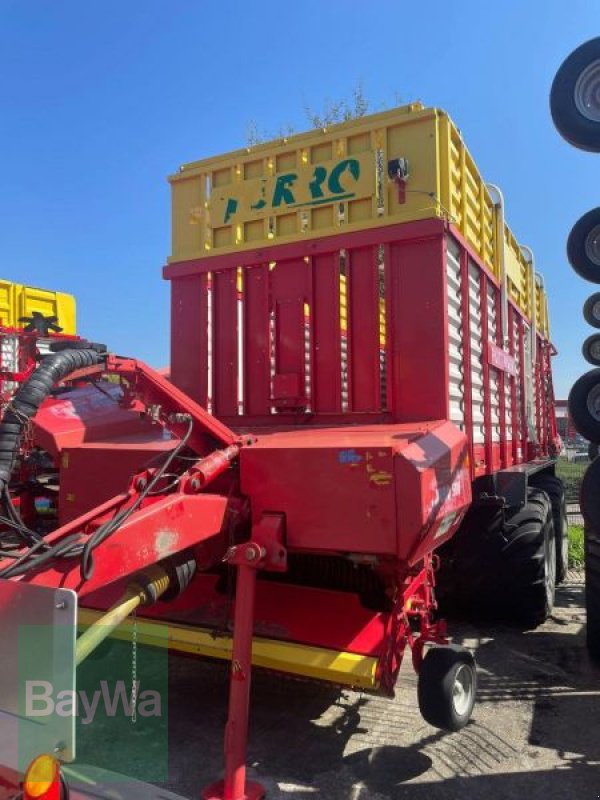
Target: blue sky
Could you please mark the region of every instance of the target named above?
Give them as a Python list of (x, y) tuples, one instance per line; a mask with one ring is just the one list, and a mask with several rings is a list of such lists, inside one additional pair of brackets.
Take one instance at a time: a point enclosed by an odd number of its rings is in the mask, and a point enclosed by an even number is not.
[(181, 163), (245, 145), (249, 122), (274, 132), (287, 122), (299, 130), (305, 128), (304, 105), (320, 108), (327, 98), (349, 97), (359, 81), (375, 107), (415, 100), (445, 108), (457, 122), (485, 178), (503, 186), (509, 223), (520, 240), (533, 248), (549, 289), (553, 338), (561, 353), (555, 362), (556, 395), (565, 396), (574, 379), (589, 367), (580, 355), (581, 342), (590, 332), (580, 315), (583, 301), (595, 288), (573, 274), (565, 258), (565, 240), (572, 225), (581, 214), (600, 203), (600, 157), (573, 150), (555, 134), (548, 111), (548, 88), (561, 61), (576, 45), (598, 34), (599, 0), (506, 0), (490, 4), (473, 0), (429, 0), (425, 3), (305, 0), (296, 3), (165, 0), (0, 0), (0, 275), (8, 279), (70, 291), (78, 297), (81, 333), (160, 366), (168, 361), (169, 286), (161, 280), (161, 267), (169, 251), (170, 224), (169, 191), (165, 178)]

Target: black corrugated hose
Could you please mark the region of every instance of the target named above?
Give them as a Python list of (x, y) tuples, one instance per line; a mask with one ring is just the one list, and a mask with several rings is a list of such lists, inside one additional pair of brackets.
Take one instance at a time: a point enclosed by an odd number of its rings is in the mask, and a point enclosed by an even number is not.
[(108, 521), (102, 525), (84, 542), (78, 533), (67, 536), (55, 546), (49, 546), (40, 535), (26, 527), (12, 502), (8, 486), (25, 427), (34, 416), (55, 385), (77, 370), (102, 363), (107, 356), (103, 349), (68, 349), (46, 356), (40, 365), (20, 388), (6, 409), (0, 427), (0, 497), (7, 511), (7, 517), (0, 517), (0, 522), (8, 524), (11, 530), (30, 546), (25, 552), (0, 549), (0, 557), (12, 558), (14, 562), (0, 572), (0, 578), (14, 577), (44, 566), (56, 558), (81, 558), (81, 578), (88, 581), (94, 568), (93, 550), (113, 534), (139, 507), (143, 501), (155, 488), (171, 464), (185, 448), (192, 434), (193, 420), (188, 416), (188, 427), (180, 442), (170, 453), (132, 505), (118, 512)]
[[(47, 555), (52, 548), (48, 547), (40, 535), (26, 527), (12, 502), (8, 487), (19, 451), (24, 430), (51, 392), (54, 386), (62, 381), (77, 370), (102, 363), (106, 357), (105, 348), (85, 348), (80, 345), (78, 349), (65, 349), (57, 353), (52, 353), (45, 357), (28, 379), (17, 391), (5, 410), (0, 426), (0, 496), (8, 517), (1, 518), (22, 540), (31, 545), (30, 549), (19, 555), (11, 565), (0, 573), (0, 577), (7, 577), (18, 572), (38, 551), (45, 550)], [(77, 537), (68, 537), (69, 541), (63, 541), (54, 556), (64, 553)], [(3, 550), (1, 555), (7, 555), (8, 553)]]
[(24, 428), (35, 415), (52, 390), (55, 385), (77, 370), (102, 363), (107, 356), (92, 349), (73, 349), (51, 354), (45, 357), (26, 382), (20, 387), (7, 407), (0, 425), (0, 494), (4, 494), (4, 489), (9, 483), (19, 449)]

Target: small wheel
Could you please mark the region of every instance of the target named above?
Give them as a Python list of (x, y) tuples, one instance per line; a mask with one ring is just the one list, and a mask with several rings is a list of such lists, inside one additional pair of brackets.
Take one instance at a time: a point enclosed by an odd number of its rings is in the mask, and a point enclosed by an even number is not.
[(598, 456), (599, 452), (599, 447), (597, 443), (591, 442), (588, 447), (588, 456), (591, 461), (595, 460)]
[(597, 292), (588, 297), (583, 306), (583, 315), (586, 322), (591, 326), (595, 328), (600, 328), (600, 292)]
[(466, 725), (471, 717), (477, 690), (477, 678), (475, 661), (471, 653), (463, 648), (451, 647), (434, 647), (427, 652), (423, 661), (418, 681), (418, 700), (421, 714), (428, 723), (443, 730), (458, 731)]
[(568, 407), (571, 418), (576, 429), (583, 437), (593, 442), (600, 442), (600, 369), (597, 368), (586, 373), (577, 380), (570, 391), (568, 401)]
[(553, 120), (558, 131), (572, 146), (592, 152), (600, 152), (600, 38), (595, 38), (583, 44), (570, 54), (560, 67), (553, 81), (550, 96), (550, 107)]
[(584, 342), (582, 346), (582, 355), (589, 363), (595, 366), (600, 366), (600, 333), (596, 333), (588, 337)]
[(595, 208), (583, 215), (572, 228), (567, 241), (567, 253), (570, 264), (576, 273), (581, 277), (593, 283), (600, 283), (600, 208)]

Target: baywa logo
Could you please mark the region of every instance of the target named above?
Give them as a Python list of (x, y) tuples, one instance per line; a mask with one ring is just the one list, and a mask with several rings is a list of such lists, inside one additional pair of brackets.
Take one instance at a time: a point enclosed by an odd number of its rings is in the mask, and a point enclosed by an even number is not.
[[(108, 639), (75, 669), (55, 672), (51, 662), (60, 661), (56, 643), (56, 631), (39, 630), (42, 626), (23, 626), (19, 636), (19, 715), (21, 719), (19, 751), (31, 757), (31, 736), (43, 735), (47, 745), (62, 741), (75, 751), (74, 767), (90, 767), (103, 773), (102, 780), (122, 782), (124, 778), (159, 783), (168, 781), (168, 651), (166, 647), (154, 647), (138, 644), (134, 649), (129, 630), (122, 630), (123, 639)], [(137, 620), (137, 635), (141, 638), (149, 633), (145, 622)], [(158, 633), (153, 629), (153, 639), (160, 635), (167, 643), (168, 631), (166, 627)], [(45, 642), (46, 658), (40, 650), (40, 641)]]
[(51, 681), (25, 681), (25, 717), (30, 718), (48, 717), (55, 714), (59, 717), (80, 717), (82, 725), (91, 725), (99, 711), (107, 718), (114, 718), (120, 715), (137, 721), (137, 717), (146, 718), (162, 716), (162, 700), (160, 692), (153, 689), (141, 690), (141, 681), (137, 681), (128, 689), (125, 680), (117, 680), (111, 688), (109, 680), (101, 680), (98, 689), (91, 692), (83, 690), (66, 690), (54, 691)]
[[(262, 178), (260, 182), (259, 196), (250, 205), (251, 211), (256, 212), (286, 208), (299, 208), (326, 204), (353, 198), (355, 194), (354, 188), (360, 177), (361, 168), (359, 160), (352, 158), (346, 158), (335, 164), (330, 170), (322, 165), (317, 165), (309, 176), (308, 183), (303, 185), (300, 175), (296, 172), (282, 174), (273, 179)], [(239, 210), (240, 201), (236, 198), (229, 197), (226, 202), (223, 221), (227, 225)], [(308, 194), (308, 200), (298, 200), (298, 196), (304, 198)]]

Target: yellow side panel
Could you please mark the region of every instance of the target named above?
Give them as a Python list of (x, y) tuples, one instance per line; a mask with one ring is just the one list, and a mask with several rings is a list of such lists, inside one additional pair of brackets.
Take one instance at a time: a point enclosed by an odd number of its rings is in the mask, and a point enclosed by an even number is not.
[(16, 285), (12, 282), (0, 279), (0, 324), (10, 328), (15, 325), (16, 293)]
[(10, 327), (18, 327), (20, 318), (25, 317), (31, 317), (33, 312), (38, 312), (47, 317), (55, 315), (58, 319), (58, 324), (66, 334), (76, 334), (76, 307), (74, 297), (68, 294), (42, 289), (27, 286), (0, 279), (0, 314), (1, 324)]
[[(290, 242), (428, 217), (442, 215), (439, 198), (437, 110), (423, 108), (419, 103), (397, 109), (238, 151), (182, 166), (177, 174), (170, 177), (172, 188), (172, 252), (169, 261), (176, 262), (247, 249), (269, 244)], [(396, 158), (408, 158), (411, 176), (405, 203), (399, 203), (397, 186), (387, 175), (388, 161)]]
[[(172, 194), (172, 250), (169, 261), (173, 263), (350, 232), (433, 217), (444, 218), (456, 226), (470, 246), (500, 282), (501, 265), (498, 216), (490, 193), (457, 128), (445, 112), (416, 103), (399, 108), (184, 165), (170, 179)], [(508, 290), (510, 296), (529, 319), (533, 315), (534, 303), (529, 268), (508, 225), (504, 232)], [(397, 183), (387, 168), (397, 159), (406, 159), (409, 171), (404, 202), (400, 202)], [(542, 304), (538, 304), (539, 328), (548, 332)], [(342, 296), (341, 322), (344, 329), (346, 313)]]

